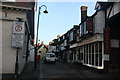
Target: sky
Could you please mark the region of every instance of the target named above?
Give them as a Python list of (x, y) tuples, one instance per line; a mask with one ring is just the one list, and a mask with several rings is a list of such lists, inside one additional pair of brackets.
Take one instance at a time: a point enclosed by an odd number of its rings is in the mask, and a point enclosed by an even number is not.
[[(45, 9), (45, 7), (42, 7), (40, 12), (41, 12), (39, 20), (39, 24), (38, 37), (38, 43), (42, 43), (40, 42), (44, 41), (44, 44), (49, 44), (49, 42), (55, 39), (56, 39), (58, 34), (62, 35), (64, 34), (74, 26), (72, 25), (79, 25), (81, 21), (81, 14), (80, 7), (83, 6), (88, 6), (88, 10), (87, 12), (88, 16), (91, 16), (95, 12), (94, 8), (95, 8), (96, 1), (84, 2), (86, 1), (82, 2), (68, 2), (70, 1), (62, 2), (57, 2), (51, 1), (53, 2), (46, 1), (44, 2), (38, 1), (37, 6), (38, 7), (42, 6), (40, 5), (45, 5), (47, 6), (48, 14), (44, 14), (43, 12)], [(37, 28), (38, 20), (37, 22), (38, 18), (38, 9), (35, 14), (35, 28), (36, 26)], [(35, 29), (35, 36), (36, 34), (36, 28)]]

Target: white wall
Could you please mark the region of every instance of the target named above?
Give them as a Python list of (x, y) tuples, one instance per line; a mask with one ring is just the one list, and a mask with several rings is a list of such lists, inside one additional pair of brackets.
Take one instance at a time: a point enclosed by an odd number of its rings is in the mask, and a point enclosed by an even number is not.
[[(116, 2), (118, 3), (114, 3), (111, 13), (109, 17), (109, 18), (118, 13), (119, 11), (120, 13), (120, 2)], [(107, 17), (110, 11), (110, 7), (111, 8), (110, 6), (107, 10)]]
[(105, 26), (105, 12), (103, 11), (99, 11), (95, 17), (94, 18), (94, 25), (95, 23), (94, 28), (95, 26), (94, 30), (95, 28), (94, 33), (103, 33), (103, 29)]
[(2, 24), (3, 24), (2, 27), (2, 32), (3, 30), (2, 35), (2, 67), (3, 73), (10, 73), (8, 72), (13, 73), (14, 73), (15, 69), (14, 71), (15, 67), (15, 63), (16, 59), (15, 61), (16, 57), (15, 59), (16, 53), (16, 49), (12, 48), (11, 45), (11, 39), (12, 25), (12, 21), (3, 21)]
[(19, 69), (18, 73), (20, 74), (22, 71), (25, 65), (26, 56), (26, 52), (27, 42), (26, 43), (27, 39), (28, 38), (24, 38), (24, 41), (23, 46), (20, 50), (19, 48), (19, 59), (18, 57), (19, 61), (18, 59), (19, 63)]
[[(2, 20), (0, 20), (0, 80), (1, 80), (2, 76)], [(0, 8), (0, 19), (2, 16), (2, 10)], [(1, 2), (0, 5), (1, 7)]]
[[(2, 35), (2, 52), (3, 50), (2, 55), (2, 72), (5, 73), (14, 73), (15, 71), (16, 54), (16, 48), (12, 48), (11, 45), (11, 41), (12, 31), (13, 21), (11, 20), (15, 20), (18, 16), (20, 18), (24, 18), (26, 21), (26, 13), (24, 12), (16, 11), (6, 10), (8, 11), (4, 10), (2, 12), (2, 18), (5, 19), (10, 19), (8, 20), (3, 20), (2, 23), (2, 32), (3, 30)], [(24, 53), (25, 55), (25, 49), (24, 51), (25, 47), (25, 44), (24, 47), (20, 50), (19, 51), (19, 73), (22, 71), (25, 63), (25, 58), (23, 58)], [(7, 13), (7, 17), (5, 17), (5, 13)]]

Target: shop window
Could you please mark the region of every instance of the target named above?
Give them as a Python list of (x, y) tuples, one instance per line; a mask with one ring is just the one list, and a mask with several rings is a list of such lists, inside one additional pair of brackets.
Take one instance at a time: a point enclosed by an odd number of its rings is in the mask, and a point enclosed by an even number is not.
[[(97, 42), (89, 44), (88, 44), (80, 48), (80, 56), (83, 56), (83, 58), (82, 57), (79, 59), (83, 59), (84, 62), (84, 64), (88, 64), (92, 66), (93, 67), (102, 67), (102, 42)], [(81, 54), (82, 53), (84, 54)]]
[(98, 53), (99, 53), (98, 50), (99, 46), (97, 45), (100, 43), (96, 42), (95, 45), (95, 66), (98, 66), (98, 58), (99, 60)]
[(92, 44), (92, 65), (94, 65), (94, 44)]
[(84, 46), (84, 62), (86, 65), (86, 46)]
[(80, 61), (83, 62), (83, 47), (80, 47)]
[(88, 64), (88, 45), (86, 45), (86, 64)]
[(80, 49), (78, 49), (78, 60), (80, 60)]
[(92, 65), (91, 62), (92, 59), (90, 58), (92, 57), (91, 54), (91, 44), (89, 44), (89, 64)]
[(102, 54), (99, 54), (99, 66), (102, 66)]
[(98, 59), (98, 54), (95, 54), (95, 66), (98, 66), (98, 61), (99, 57)]
[(99, 42), (99, 66), (102, 66), (102, 42)]

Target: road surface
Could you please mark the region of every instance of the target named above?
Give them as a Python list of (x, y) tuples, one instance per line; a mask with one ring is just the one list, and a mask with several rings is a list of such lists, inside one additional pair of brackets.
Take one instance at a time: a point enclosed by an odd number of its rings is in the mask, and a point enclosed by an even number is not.
[(40, 71), (39, 76), (39, 80), (53, 79), (77, 79), (85, 77), (81, 75), (80, 74), (80, 73), (73, 69), (69, 67), (68, 66), (61, 63), (56, 62), (56, 64), (52, 63), (46, 63), (46, 64), (42, 62), (40, 64)]

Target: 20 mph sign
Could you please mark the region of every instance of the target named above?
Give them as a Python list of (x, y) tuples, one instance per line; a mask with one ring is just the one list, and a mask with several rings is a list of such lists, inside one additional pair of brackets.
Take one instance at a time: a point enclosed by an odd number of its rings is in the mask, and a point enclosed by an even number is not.
[(25, 33), (24, 29), (25, 30), (24, 26), (25, 28), (24, 23), (25, 22), (14, 21), (13, 29), (12, 36), (12, 47), (14, 47), (19, 48), (17, 47), (21, 48), (23, 46), (24, 38), (24, 31)]
[(14, 33), (21, 33), (19, 34), (24, 33), (24, 22), (22, 22), (14, 21), (13, 32)]

